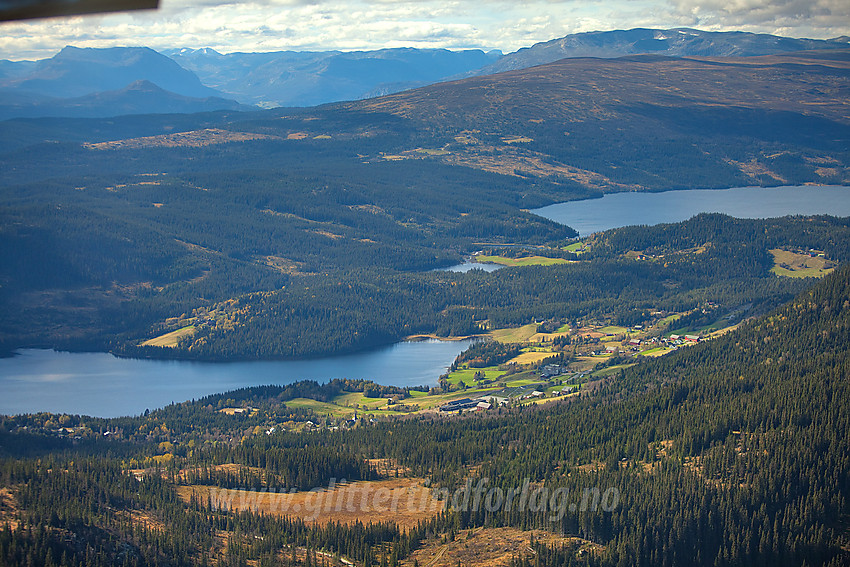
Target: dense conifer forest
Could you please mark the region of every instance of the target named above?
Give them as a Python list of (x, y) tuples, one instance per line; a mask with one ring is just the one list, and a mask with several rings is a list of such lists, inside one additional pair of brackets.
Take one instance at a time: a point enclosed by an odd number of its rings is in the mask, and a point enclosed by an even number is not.
[[(345, 557), (359, 565), (396, 564), (434, 535), (450, 540), (469, 528), (509, 526), (568, 534), (599, 545), (593, 553), (538, 543), (514, 557), (512, 565), (802, 565), (843, 565), (848, 561), (846, 526), (850, 469), (847, 375), (850, 370), (850, 269), (842, 268), (779, 308), (719, 338), (619, 371), (579, 397), (541, 407), (525, 407), (451, 418), (423, 417), (364, 424), (345, 430), (286, 432), (237, 438), (229, 431), (250, 430), (253, 417), (237, 418), (216, 413), (216, 421), (196, 421), (195, 414), (206, 407), (243, 401), (261, 407), (313, 391), (319, 398), (341, 388), (369, 388), (367, 383), (255, 388), (171, 406), (134, 419), (104, 420), (67, 416), (67, 426), (86, 421), (90, 429), (137, 432), (114, 440), (96, 434), (71, 444), (39, 432), (37, 416), (4, 418), (0, 478), (5, 497), (0, 552), (4, 564), (100, 565), (207, 564), (287, 564), (294, 552), (298, 564), (321, 564), (323, 553)], [(579, 505), (559, 508), (557, 499), (541, 499), (536, 506), (454, 507), (408, 531), (386, 524), (312, 525), (294, 518), (212, 509), (204, 501), (181, 501), (174, 490), (188, 469), (193, 481), (257, 488), (271, 479), (287, 487), (323, 486), (329, 474), (374, 479), (379, 472), (363, 465), (367, 458), (391, 459), (404, 474), (427, 476), (448, 491), (481, 485), (508, 493), (528, 482)], [(221, 462), (249, 465), (244, 470), (276, 471), (253, 478), (213, 478), (204, 472)], [(169, 459), (159, 461), (154, 473), (137, 478), (127, 470), (162, 451), (164, 442), (172, 445)], [(212, 555), (213, 541), (221, 531), (230, 534), (227, 545)], [(288, 477), (290, 469), (303, 479)]]
[[(528, 212), (537, 206), (617, 192), (759, 185), (849, 183), (846, 50), (836, 52), (729, 61), (643, 57), (596, 61), (582, 59), (440, 85), (366, 101), (310, 109), (125, 117), (108, 120), (46, 119), (0, 121), (0, 352), (26, 347), (108, 351), (127, 356), (215, 360), (298, 358), (358, 351), (417, 335), (468, 336), (525, 326), (549, 335), (563, 328), (624, 329), (560, 336), (525, 372), (530, 387), (569, 388), (570, 394), (491, 406), (479, 412), (442, 411), (437, 402), (422, 412), (392, 412), (416, 399), (461, 399), (468, 384), (442, 377), (440, 387), (398, 388), (351, 380), (245, 388), (117, 419), (46, 413), (0, 417), (0, 565), (91, 566), (417, 566), (472, 545), (479, 534), (534, 533), (502, 558), (510, 566), (850, 565), (850, 391), (850, 221), (825, 215), (748, 221), (707, 213), (678, 224), (619, 228), (576, 240), (576, 231)], [(243, 506), (231, 495), (325, 495), (342, 478), (346, 484), (437, 495), (440, 507), (413, 519), (392, 513), (314, 522), (303, 514)], [(718, 322), (730, 331), (659, 356), (588, 355), (593, 374), (550, 385), (539, 373), (576, 358), (574, 338), (587, 343), (644, 326), (705, 330)], [(495, 341), (476, 344), (456, 361), (475, 383), (488, 381), (486, 369), (513, 359), (519, 347)], [(477, 254), (498, 258), (542, 257), (544, 264), (462, 273), (439, 271)], [(787, 255), (818, 259), (821, 267), (794, 274), (783, 259)], [(385, 409), (374, 419), (361, 411), (376, 401)], [(353, 400), (340, 414), (330, 402), (348, 396)]]
[[(105, 350), (139, 356), (222, 359), (306, 357), (360, 350), (416, 333), (470, 334), (484, 318), (505, 325), (534, 319), (525, 286), (539, 288), (551, 272), (530, 269), (520, 274), (437, 276), (428, 270), (449, 266), (482, 249), (522, 247), (560, 259), (573, 230), (527, 212), (539, 206), (613, 192), (792, 184), (848, 184), (850, 128), (841, 102), (846, 84), (846, 49), (825, 53), (728, 60), (721, 66), (710, 60), (646, 57), (607, 60), (573, 59), (508, 73), (441, 84), (376, 99), (305, 109), (120, 117), (113, 119), (19, 119), (0, 122), (0, 309), (0, 349), (7, 353), (23, 346)], [(636, 291), (619, 294), (630, 304), (677, 300), (675, 294), (647, 289), (639, 283), (659, 277), (632, 266), (611, 265), (613, 252), (659, 246), (661, 235), (652, 231), (622, 232), (623, 239), (599, 248), (594, 267), (560, 267), (563, 279), (580, 278), (583, 288), (623, 289), (623, 281), (637, 280)], [(554, 313), (579, 317), (608, 310), (606, 292), (591, 306), (581, 292), (577, 297), (543, 299), (541, 318)], [(715, 246), (709, 257), (761, 279), (757, 266), (767, 266), (766, 250), (744, 250), (732, 242), (728, 254)], [(193, 344), (139, 347), (150, 339), (209, 318), (212, 309), (222, 326), (198, 328)], [(757, 224), (726, 226), (720, 221), (702, 221), (702, 229), (723, 233), (721, 240), (755, 236)], [(674, 282), (682, 294), (723, 284), (703, 268), (704, 281)], [(350, 313), (335, 311), (347, 286)], [(464, 299), (484, 289), (489, 296), (469, 303)], [(695, 248), (715, 237), (706, 233)]]

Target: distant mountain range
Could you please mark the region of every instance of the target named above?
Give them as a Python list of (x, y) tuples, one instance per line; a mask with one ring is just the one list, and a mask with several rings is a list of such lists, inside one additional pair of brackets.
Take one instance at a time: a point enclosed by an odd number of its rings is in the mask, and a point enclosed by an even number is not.
[(52, 58), (35, 62), (16, 62), (4, 61), (0, 67), (0, 118), (25, 117), (104, 117), (131, 114), (164, 113), (193, 113), (214, 110), (251, 109), (234, 101), (225, 99), (223, 94), (203, 84), (194, 73), (184, 68), (172, 59), (146, 47), (131, 47), (100, 49), (66, 47)]
[(68, 46), (52, 58), (36, 62), (25, 74), (2, 81), (3, 87), (59, 98), (78, 97), (100, 92), (119, 90), (139, 80), (147, 80), (163, 89), (182, 96), (202, 98), (222, 94), (202, 84), (197, 75), (182, 67), (172, 59), (146, 47), (120, 47), (104, 49), (82, 49)]
[(139, 80), (121, 89), (94, 93), (79, 97), (61, 99), (49, 97), (25, 96), (0, 92), (0, 120), (15, 117), (54, 117), (101, 118), (133, 114), (188, 114), (224, 110), (251, 111), (257, 108), (244, 105), (232, 100), (212, 96), (201, 98), (183, 96), (164, 90), (147, 80)]
[(163, 52), (184, 67), (196, 73), (204, 83), (226, 93), (240, 102), (265, 106), (312, 106), (330, 102), (368, 98), (396, 92), (430, 84), (477, 70), (498, 60), (503, 54), (497, 51), (485, 52), (480, 50), (452, 51), (441, 49), (422, 49), (405, 48), (358, 52), (307, 52), (235, 53), (224, 55), (210, 49), (189, 50), (183, 49)]
[(34, 62), (0, 61), (0, 118), (42, 116), (87, 117), (133, 114), (180, 112), (189, 113), (213, 110), (245, 110), (251, 107), (312, 106), (332, 102), (370, 98), (448, 80), (527, 68), (567, 58), (582, 57), (609, 58), (648, 53), (672, 57), (695, 56), (705, 57), (748, 56), (848, 47), (848, 39), (810, 40), (737, 32), (705, 32), (689, 29), (635, 30), (574, 34), (504, 55), (499, 51), (424, 49), (403, 48), (356, 52), (290, 52), (221, 54), (211, 49), (172, 49), (159, 53), (143, 46), (102, 49), (67, 47), (51, 58)]
[(796, 39), (771, 35), (740, 32), (708, 32), (687, 28), (661, 29), (638, 29), (580, 33), (522, 48), (469, 75), (484, 75), (521, 69), (569, 58), (583, 57), (610, 58), (649, 53), (672, 57), (745, 57), (813, 50), (848, 48), (848, 37), (826, 40)]

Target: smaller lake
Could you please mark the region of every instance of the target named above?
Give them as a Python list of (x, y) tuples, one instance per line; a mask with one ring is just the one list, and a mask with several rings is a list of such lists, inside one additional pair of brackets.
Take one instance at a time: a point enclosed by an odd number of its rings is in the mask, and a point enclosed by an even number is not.
[(474, 269), (479, 269), (488, 272), (493, 272), (504, 267), (503, 265), (490, 263), (464, 262), (464, 263), (437, 270), (440, 271), (447, 271), (465, 273)]
[(785, 186), (768, 188), (751, 187), (711, 190), (687, 190), (656, 193), (635, 192), (607, 194), (601, 198), (567, 202), (551, 205), (530, 212), (573, 228), (582, 236), (614, 228), (633, 225), (652, 225), (684, 221), (702, 212), (717, 212), (740, 218), (772, 218), (790, 215), (808, 215), (827, 214), (835, 216), (850, 216), (850, 187), (840, 186)]
[(457, 356), (471, 344), (472, 340), (456, 341), (423, 340), (400, 343), (370, 352), (311, 360), (216, 363), (119, 358), (107, 353), (72, 353), (47, 350), (23, 349), (15, 357), (0, 359), (0, 414), (10, 415), (43, 411), (109, 417), (140, 414), (166, 405), (249, 386), (290, 383), (308, 379), (323, 383), (335, 378), (366, 379), (382, 384), (400, 386), (437, 385), (439, 376), (445, 372)]

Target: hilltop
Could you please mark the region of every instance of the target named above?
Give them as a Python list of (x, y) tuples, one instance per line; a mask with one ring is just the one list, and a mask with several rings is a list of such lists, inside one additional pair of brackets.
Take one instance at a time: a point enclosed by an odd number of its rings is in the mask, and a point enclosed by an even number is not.
[[(0, 116), (74, 116), (71, 105), (59, 101), (123, 88), (138, 81), (148, 81), (169, 92), (194, 98), (218, 97), (235, 100), (244, 105), (263, 107), (300, 107), (372, 98), (454, 79), (528, 68), (567, 58), (613, 58), (643, 54), (671, 57), (748, 57), (805, 51), (847, 49), (846, 37), (829, 40), (796, 39), (772, 35), (737, 32), (711, 32), (684, 28), (676, 29), (635, 29), (573, 34), (506, 54), (499, 51), (399, 48), (368, 51), (289, 51), (254, 53), (220, 53), (212, 49), (170, 48), (157, 52), (145, 47), (79, 48), (68, 46), (52, 57), (41, 61), (0, 61)], [(149, 112), (149, 105), (135, 106), (126, 103), (105, 108), (100, 115), (140, 114)], [(50, 97), (34, 107), (15, 105), (14, 101), (35, 96)], [(185, 106), (180, 112), (202, 112), (208, 109), (200, 106), (194, 109)], [(164, 106), (157, 112), (173, 111)]]
[[(556, 311), (563, 300), (536, 309), (526, 304), (525, 288), (513, 280), (492, 297), (504, 297), (502, 309), (489, 311), (461, 295), (509, 276), (453, 275), (426, 272), (456, 263), (473, 252), (506, 246), (556, 260), (576, 259), (562, 249), (576, 232), (527, 212), (538, 206), (611, 192), (766, 185), (850, 183), (850, 125), (843, 105), (850, 69), (846, 49), (738, 59), (639, 56), (614, 59), (568, 59), (533, 68), (433, 85), (380, 98), (304, 109), (129, 117), (103, 120), (23, 119), (1, 122), (4, 168), (0, 173), (4, 214), (2, 292), (8, 315), (3, 331), (6, 345), (65, 345), (158, 356), (221, 358), (271, 358), (342, 353), (389, 343), (411, 334), (467, 335), (479, 332), (487, 317), (505, 325), (522, 324)], [(150, 347), (149, 340), (177, 330), (204, 314), (213, 314), (224, 326), (205, 330), (181, 349)], [(788, 240), (760, 250), (758, 278), (774, 267), (768, 248), (823, 245)], [(535, 289), (564, 267), (552, 266), (527, 285)]]
[(380, 386), (370, 382), (337, 380), (323, 386), (313, 382), (246, 388), (169, 406), (142, 416), (108, 419), (41, 413), (0, 419), (0, 520), (7, 525), (0, 542), (3, 562), (47, 564), (61, 556), (60, 565), (90, 564), (112, 565), (121, 560), (142, 564), (166, 558), (181, 565), (207, 565), (212, 557), (230, 563), (274, 563), (350, 565), (451, 565), (465, 561), (512, 567), (531, 564), (590, 566), (680, 564), (703, 566), (768, 563), (834, 566), (847, 564), (848, 426), (847, 389), (850, 270), (844, 266), (777, 309), (714, 340), (601, 375), (595, 386), (550, 404), (492, 408), (459, 416), (429, 413), (394, 420), (376, 407), (386, 401), (433, 398), (423, 391)]

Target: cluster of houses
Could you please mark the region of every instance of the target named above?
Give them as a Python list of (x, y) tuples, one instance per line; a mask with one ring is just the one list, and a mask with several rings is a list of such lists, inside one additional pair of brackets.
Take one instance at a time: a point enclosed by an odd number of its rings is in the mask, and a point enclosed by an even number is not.
[(211, 317), (201, 317), (197, 319), (195, 325), (202, 328), (205, 327), (217, 327), (218, 322), (215, 318), (210, 316)]
[(694, 344), (700, 341), (701, 337), (697, 335), (678, 335), (674, 334), (662, 340), (665, 342), (672, 345), (677, 346), (688, 344)]
[[(491, 409), (492, 405), (489, 401), (483, 398), (477, 398), (473, 399), (467, 398), (461, 398), (463, 399), (453, 400), (440, 407), (440, 411), (444, 412), (448, 412), (468, 410), (482, 411)], [(496, 403), (501, 403), (497, 399)]]
[[(546, 397), (547, 394), (543, 391), (535, 389), (529, 392), (529, 387), (523, 387), (509, 395), (503, 391), (477, 398), (462, 398), (448, 402), (440, 407), (440, 411), (445, 412), (476, 411), (485, 411), (490, 409), (495, 406), (507, 405), (511, 399), (531, 400)], [(564, 385), (562, 388), (551, 393), (552, 396), (562, 396), (573, 393), (579, 390), (580, 385)], [(533, 386), (541, 386), (539, 383)]]
[(544, 379), (548, 379), (562, 375), (568, 373), (568, 367), (557, 364), (548, 364), (540, 369), (540, 377)]
[(701, 336), (692, 334), (682, 335), (673, 334), (668, 337), (654, 337), (647, 339), (632, 338), (627, 340), (623, 346), (617, 345), (607, 345), (604, 350), (592, 351), (590, 354), (594, 356), (599, 355), (611, 355), (629, 351), (636, 352), (641, 351), (641, 346), (649, 344), (654, 346), (664, 346), (670, 348), (697, 343), (701, 341)]

